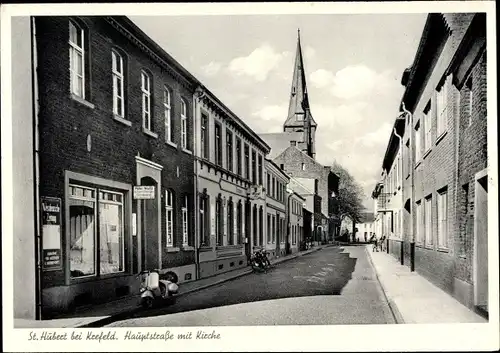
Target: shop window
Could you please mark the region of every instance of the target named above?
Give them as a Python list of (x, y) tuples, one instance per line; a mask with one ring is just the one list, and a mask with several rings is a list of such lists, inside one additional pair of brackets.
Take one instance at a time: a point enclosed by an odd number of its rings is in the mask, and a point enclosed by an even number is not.
[(69, 214), (70, 266), (71, 277), (78, 277), (118, 273), (124, 271), (124, 209), (123, 205), (124, 199), (122, 193), (70, 184), (68, 192)]

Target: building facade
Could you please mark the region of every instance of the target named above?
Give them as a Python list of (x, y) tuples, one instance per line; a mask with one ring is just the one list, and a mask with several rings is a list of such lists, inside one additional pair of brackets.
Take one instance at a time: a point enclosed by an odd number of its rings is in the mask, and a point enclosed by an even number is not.
[(265, 221), (265, 236), (257, 242), (253, 243), (255, 247), (261, 247), (270, 253), (270, 257), (278, 257), (285, 256), (289, 247), (288, 243), (286, 218), (287, 212), (287, 199), (286, 190), (290, 177), (282, 171), (272, 160), (265, 159), (266, 183), (266, 194)]
[(289, 220), (288, 231), (288, 243), (290, 244), (290, 248), (289, 253), (295, 253), (300, 250), (300, 244), (302, 244), (304, 240), (304, 212), (303, 210), (306, 199), (302, 196), (292, 190), (289, 190), (288, 197), (288, 216)]
[(36, 107), (38, 186), (39, 196), (42, 268), (41, 279), (41, 305), (46, 316), (87, 304), (107, 301), (138, 291), (136, 273), (143, 269), (174, 270), (182, 281), (195, 279), (194, 220), (193, 95), (198, 83), (189, 73), (125, 17), (35, 17), (34, 22), (34, 66), (38, 103)]
[[(488, 311), (487, 221), (488, 205), (487, 175), (488, 176), (486, 91), (486, 15), (470, 13), (442, 14), (435, 13), (428, 16), (416, 56), (411, 67), (403, 72), (402, 83), (406, 88), (400, 105), (405, 117), (396, 121), (395, 132), (403, 137), (402, 149), (403, 193), (403, 216), (401, 261), (468, 306), (484, 313)], [(373, 195), (379, 199), (384, 192), (377, 187)]]
[(196, 167), (199, 217), (197, 223), (199, 279), (247, 266), (247, 260), (254, 249), (264, 238), (266, 196), (264, 192), (265, 164), (265, 156), (269, 151), (269, 147), (244, 123), (210, 92), (205, 87), (197, 92), (196, 120), (197, 124), (195, 139), (197, 141), (196, 154), (197, 158)]

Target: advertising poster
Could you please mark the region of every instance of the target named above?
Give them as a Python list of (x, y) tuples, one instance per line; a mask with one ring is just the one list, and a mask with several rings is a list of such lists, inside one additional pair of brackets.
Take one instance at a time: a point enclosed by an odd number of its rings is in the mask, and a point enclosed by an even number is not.
[(61, 234), (61, 198), (42, 197), (41, 201), (42, 213), (41, 222), (42, 220), (42, 266), (44, 271), (58, 270), (62, 268)]

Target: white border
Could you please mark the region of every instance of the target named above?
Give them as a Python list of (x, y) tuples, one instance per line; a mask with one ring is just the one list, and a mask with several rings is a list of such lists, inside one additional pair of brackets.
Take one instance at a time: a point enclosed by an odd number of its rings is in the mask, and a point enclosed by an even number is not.
[[(278, 326), (272, 327), (220, 327), (214, 329), (223, 336), (221, 340), (161, 341), (87, 341), (83, 344), (76, 341), (57, 342), (51, 341), (27, 342), (30, 329), (13, 329), (12, 292), (9, 288), (13, 288), (12, 259), (12, 221), (12, 149), (11, 64), (10, 49), (12, 44), (10, 34), (12, 16), (77, 14), (82, 15), (117, 15), (117, 10), (123, 15), (182, 15), (307, 14), (370, 14), (393, 13), (444, 12), (488, 12), (487, 28), (488, 48), (487, 54), (488, 68), (488, 140), (490, 191), (488, 226), (492, 233), (489, 239), (489, 260), (490, 278), (498, 278), (498, 252), (498, 212), (497, 151), (496, 62), (495, 3), (491, 1), (458, 1), (450, 2), (433, 1), (429, 2), (394, 2), (378, 3), (374, 2), (342, 3), (281, 3), (139, 4), (95, 4), (1, 5), (1, 72), (2, 120), (2, 226), (3, 278), (4, 346), (5, 350), (20, 351), (155, 351), (166, 349), (170, 351), (225, 351), (229, 350), (268, 351), (277, 350), (320, 351), (327, 350), (369, 351), (380, 350), (390, 351), (413, 350), (447, 351), (460, 350), (493, 350), (499, 347), (498, 300), (490, 300), (490, 324), (424, 325)], [(134, 332), (156, 331), (162, 333), (169, 330), (173, 333), (184, 332), (191, 328), (133, 329)], [(489, 280), (490, 295), (498, 294), (498, 281)], [(127, 329), (116, 329), (117, 335), (122, 337)], [(73, 329), (57, 329), (57, 333), (70, 332)], [(211, 332), (210, 328), (204, 327), (205, 331)], [(93, 333), (102, 331), (97, 329)]]

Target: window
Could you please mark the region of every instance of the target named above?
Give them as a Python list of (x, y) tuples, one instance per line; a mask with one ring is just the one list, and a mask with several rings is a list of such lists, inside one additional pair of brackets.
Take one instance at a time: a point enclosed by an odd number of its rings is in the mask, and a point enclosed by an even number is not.
[(85, 34), (84, 30), (73, 21), (69, 21), (69, 41), (70, 71), (70, 89), (73, 94), (85, 100), (85, 52), (84, 48)]
[(165, 140), (169, 142), (173, 142), (172, 132), (171, 109), (171, 96), (170, 91), (166, 88), (164, 88), (164, 96), (163, 103), (164, 107), (165, 129)]
[(201, 246), (210, 246), (210, 240), (209, 207), (209, 197), (205, 194), (200, 194), (199, 199), (199, 230), (200, 234)]
[(215, 218), (215, 222), (216, 222), (215, 226), (216, 236), (216, 245), (218, 246), (222, 246), (223, 244), (223, 217), (224, 219), (223, 210), (222, 198), (219, 194), (216, 201)]
[(427, 246), (431, 246), (432, 244), (432, 196), (428, 196), (425, 200), (425, 245)]
[(124, 101), (124, 69), (123, 58), (116, 51), (112, 51), (112, 66), (113, 88), (113, 113), (123, 118), (125, 116)]
[(143, 71), (141, 74), (141, 79), (142, 101), (142, 112), (143, 128), (147, 130), (152, 131), (151, 110), (151, 84), (149, 75)]
[(301, 166), (302, 170), (305, 171), (305, 163), (302, 163)]
[(267, 174), (267, 185), (266, 192), (267, 190), (267, 195), (271, 196), (271, 176), (268, 172)]
[(241, 139), (238, 137), (236, 137), (236, 165), (237, 171), (236, 171), (238, 175), (242, 176), (242, 163), (241, 152), (242, 154), (241, 147)]
[(472, 73), (467, 80), (465, 86), (466, 86), (466, 90), (467, 100), (466, 98), (467, 103), (467, 107), (468, 125), (470, 126), (472, 123), (473, 100), (473, 80)]
[(231, 198), (230, 198), (227, 205), (227, 233), (228, 245), (234, 245), (234, 206)]
[(258, 240), (258, 235), (257, 220), (258, 222), (257, 208), (254, 204), (252, 216), (253, 218), (253, 223), (252, 227), (253, 233), (253, 245), (255, 246), (259, 245), (257, 244)]
[(257, 162), (256, 158), (256, 154), (255, 150), (252, 150), (252, 182), (255, 186), (257, 183), (257, 165), (256, 167)]
[(415, 162), (416, 162), (420, 161), (421, 157), (421, 139), (420, 126), (420, 122), (418, 122), (415, 128)]
[(174, 218), (173, 205), (173, 192), (170, 190), (166, 190), (165, 195), (165, 204), (166, 226), (166, 243), (167, 247), (173, 247), (174, 243), (173, 242), (173, 222)]
[(258, 157), (258, 184), (261, 185), (263, 184), (263, 162), (262, 155), (259, 154)]
[(188, 232), (188, 197), (186, 194), (184, 197), (184, 201), (183, 206), (181, 210), (182, 216), (183, 236), (183, 246), (187, 246), (189, 245)]
[(250, 179), (250, 172), (249, 151), (249, 146), (246, 144), (245, 143), (244, 149), (245, 167), (245, 171), (246, 179)]
[(200, 140), (201, 154), (202, 158), (209, 159), (209, 143), (208, 122), (208, 116), (204, 113), (202, 113), (201, 116), (201, 142)]
[(70, 265), (71, 277), (80, 277), (116, 273), (124, 271), (124, 211), (123, 206), (124, 198), (122, 193), (70, 184), (68, 192), (69, 216)]
[(447, 128), (447, 105), (448, 85), (446, 80), (438, 90), (436, 96), (437, 120), (437, 136), (440, 136)]
[(243, 227), (242, 223), (243, 219), (242, 204), (240, 200), (237, 205), (237, 213), (236, 217), (237, 217), (236, 223), (237, 229), (237, 244), (241, 244), (242, 242), (242, 231)]
[(431, 133), (432, 131), (431, 108), (431, 103), (430, 100), (427, 106), (424, 111), (424, 127), (425, 131), (424, 142), (424, 150), (427, 151), (431, 148), (432, 141), (432, 137)]
[(181, 98), (181, 147), (184, 149), (188, 149), (188, 133), (187, 114), (187, 105), (183, 98), (182, 100)]
[(415, 239), (417, 244), (422, 244), (423, 242), (422, 236), (423, 234), (423, 222), (422, 205), (420, 200), (416, 204), (416, 235)]
[(438, 248), (448, 248), (448, 243), (447, 212), (448, 208), (447, 201), (447, 190), (445, 189), (442, 191), (438, 192), (437, 203), (437, 212), (438, 226), (437, 230)]
[(272, 215), (271, 218), (272, 219), (271, 223), (272, 241), (273, 245), (276, 241), (276, 220), (275, 215)]
[(267, 243), (270, 244), (271, 242), (271, 216), (268, 212), (267, 217)]
[(276, 198), (276, 181), (273, 175), (272, 180), (272, 197), (275, 198)]
[(232, 172), (233, 170), (233, 136), (231, 132), (227, 130), (226, 135), (226, 169)]
[(263, 223), (263, 209), (262, 205), (259, 209), (259, 245), (263, 246), (264, 244), (264, 234), (263, 228), (264, 230)]
[(222, 153), (221, 126), (220, 124), (216, 122), (214, 131), (215, 135), (215, 161), (217, 165), (222, 166)]

